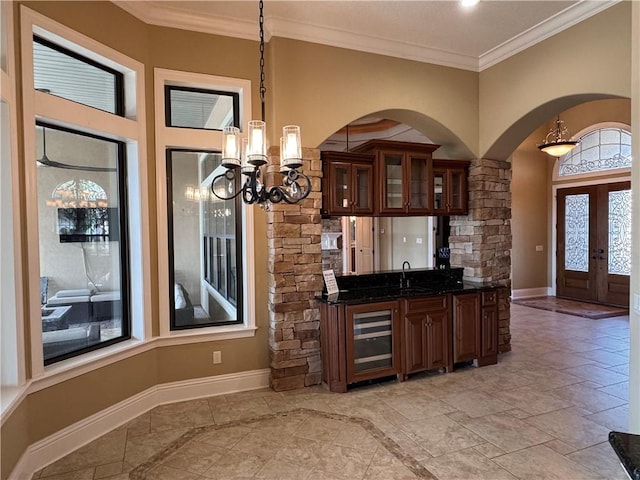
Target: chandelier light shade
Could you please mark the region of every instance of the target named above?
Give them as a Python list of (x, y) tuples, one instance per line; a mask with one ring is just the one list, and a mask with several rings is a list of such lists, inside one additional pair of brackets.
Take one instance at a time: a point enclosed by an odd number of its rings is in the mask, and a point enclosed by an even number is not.
[[(215, 177), (211, 185), (212, 194), (222, 200), (230, 200), (240, 195), (245, 203), (266, 206), (270, 203), (286, 202), (291, 204), (296, 203), (307, 197), (311, 191), (311, 180), (303, 173), (297, 170), (302, 166), (302, 152), (300, 130), (299, 126), (291, 125), (284, 126), (280, 143), (280, 166), (279, 171), (283, 178), (281, 185), (267, 186), (262, 180), (265, 176), (263, 172), (269, 162), (265, 119), (264, 52), (264, 28), (263, 1), (259, 0), (260, 51), (260, 89), (262, 120), (249, 120), (245, 138), (241, 137), (240, 130), (237, 126), (228, 126), (223, 129), (222, 159), (221, 164), (226, 168), (225, 172)], [(244, 179), (240, 187), (242, 177)]]
[(563, 121), (558, 116), (555, 123), (555, 126), (550, 129), (542, 144), (538, 145), (537, 148), (546, 153), (552, 156), (557, 157), (563, 156), (574, 148), (579, 144), (579, 140), (571, 140), (571, 136)]

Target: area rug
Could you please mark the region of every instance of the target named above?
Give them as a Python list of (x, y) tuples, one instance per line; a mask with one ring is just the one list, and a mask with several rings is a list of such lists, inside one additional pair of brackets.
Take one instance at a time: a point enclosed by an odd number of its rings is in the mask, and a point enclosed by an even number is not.
[(618, 307), (588, 303), (584, 302), (559, 298), (552, 296), (547, 296), (543, 297), (538, 297), (522, 299), (513, 299), (512, 303), (529, 307), (539, 309), (588, 318), (593, 319), (600, 319), (625, 315), (629, 314), (628, 309)]
[[(272, 464), (273, 460), (260, 467), (260, 460), (249, 453), (234, 451), (231, 444), (239, 440), (238, 434), (245, 435), (243, 442), (255, 443), (256, 436), (252, 440), (246, 430), (256, 433), (273, 432), (273, 436), (255, 447), (278, 448), (278, 428), (301, 418), (316, 425), (321, 431), (329, 425), (342, 424), (345, 429), (353, 435), (354, 430), (361, 433), (351, 440), (379, 451), (381, 446), (389, 455), (379, 457), (375, 478), (392, 478), (437, 480), (433, 474), (416, 460), (401, 449), (399, 445), (367, 419), (301, 408), (290, 411), (253, 417), (230, 422), (220, 425), (210, 424), (192, 428), (146, 462), (130, 472), (129, 478), (133, 480), (167, 480), (171, 479), (192, 480), (205, 478), (256, 478), (287, 479), (308, 478), (309, 468), (296, 471), (289, 471), (293, 466), (284, 462)], [(344, 437), (342, 443), (337, 441), (327, 447), (336, 449), (324, 457), (325, 466), (329, 465), (329, 471), (314, 471), (309, 478), (319, 479), (323, 478), (350, 477), (349, 472), (358, 464), (360, 455), (367, 455), (352, 448), (345, 448)], [(314, 452), (296, 443), (305, 439), (296, 438), (295, 445), (287, 450), (289, 455), (296, 454), (301, 461), (313, 460)], [(362, 478), (361, 472), (352, 478)], [(281, 450), (273, 455), (280, 458)], [(288, 470), (282, 470), (283, 465), (288, 465)], [(375, 459), (370, 462), (376, 468)]]

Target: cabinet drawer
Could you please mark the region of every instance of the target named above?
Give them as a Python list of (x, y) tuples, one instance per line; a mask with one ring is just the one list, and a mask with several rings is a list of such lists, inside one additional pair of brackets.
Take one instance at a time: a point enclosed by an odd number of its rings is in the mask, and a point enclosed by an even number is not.
[(406, 312), (421, 311), (427, 311), (449, 309), (449, 297), (446, 295), (442, 295), (440, 296), (427, 297), (411, 299), (406, 300)]
[(498, 292), (494, 290), (490, 291), (483, 291), (482, 294), (482, 306), (493, 305), (497, 304), (498, 296)]

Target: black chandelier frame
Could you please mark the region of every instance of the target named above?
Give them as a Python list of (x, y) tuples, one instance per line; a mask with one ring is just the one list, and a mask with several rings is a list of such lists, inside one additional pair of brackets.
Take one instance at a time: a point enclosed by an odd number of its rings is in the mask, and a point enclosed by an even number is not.
[[(302, 158), (287, 165), (281, 162), (280, 172), (283, 176), (282, 184), (268, 187), (263, 181), (265, 175), (262, 170), (268, 167), (268, 157), (262, 156), (248, 155), (244, 152), (246, 162), (242, 166), (229, 163), (224, 164), (227, 171), (213, 178), (211, 185), (211, 192), (220, 200), (232, 200), (240, 195), (244, 203), (251, 205), (255, 204), (264, 205), (282, 203), (294, 204), (304, 199), (311, 193), (312, 187), (310, 178), (298, 169), (302, 164)], [(264, 66), (264, 27), (263, 0), (259, 0), (260, 66), (260, 83), (261, 117), (263, 123), (265, 120), (265, 96), (266, 92)], [(234, 185), (228, 196), (219, 194), (215, 191), (220, 182), (226, 180), (228, 186)], [(241, 187), (237, 190), (237, 185), (241, 179), (238, 172), (245, 177)], [(279, 155), (285, 155), (282, 150)], [(224, 192), (228, 189), (219, 189)]]

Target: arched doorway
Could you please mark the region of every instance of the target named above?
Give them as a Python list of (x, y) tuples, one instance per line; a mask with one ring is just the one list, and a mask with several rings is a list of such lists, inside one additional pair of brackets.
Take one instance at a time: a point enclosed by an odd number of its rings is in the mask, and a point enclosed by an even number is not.
[(630, 179), (631, 157), (631, 135), (627, 126), (612, 124), (601, 124), (589, 127), (580, 133), (581, 143), (577, 148), (557, 160), (554, 173), (553, 186), (557, 219), (556, 226), (556, 295), (559, 297), (628, 307), (629, 297), (629, 279), (631, 271), (631, 188)]

